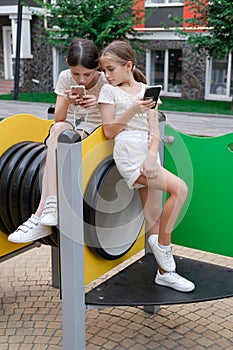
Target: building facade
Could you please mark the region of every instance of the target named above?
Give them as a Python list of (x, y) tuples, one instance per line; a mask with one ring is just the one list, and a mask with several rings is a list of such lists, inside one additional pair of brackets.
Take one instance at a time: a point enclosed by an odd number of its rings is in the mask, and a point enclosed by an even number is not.
[[(32, 0), (27, 0), (23, 2), (21, 28), (20, 63), (20, 81), (21, 91), (42, 91), (47, 92), (52, 90), (53, 84), (53, 50), (45, 38), (45, 34), (42, 21), (38, 16), (34, 15), (34, 11), (41, 11)], [(18, 11), (18, 0), (0, 0), (0, 80), (12, 81), (14, 80), (14, 76), (16, 53), (17, 31)]]
[(227, 55), (224, 59), (209, 58), (205, 50), (199, 55), (191, 46), (186, 43), (186, 39), (176, 34), (175, 28), (175, 23), (170, 20), (170, 14), (184, 19), (190, 15), (184, 5), (184, 0), (145, 0), (145, 16), (144, 25), (136, 29), (145, 34), (142, 39), (146, 40), (145, 49), (146, 52), (144, 58), (140, 57), (140, 64), (144, 66), (148, 82), (152, 85), (160, 83), (163, 87), (163, 95), (173, 97), (181, 97), (187, 99), (197, 99), (214, 100), (231, 101), (233, 92), (233, 78), (232, 59), (231, 54)]
[[(184, 19), (187, 15), (183, 1), (184, 0), (142, 0), (142, 9), (145, 13), (144, 23), (137, 30), (144, 33), (143, 38), (143, 53), (138, 54), (138, 63), (146, 74), (148, 83), (152, 85), (161, 84), (163, 88), (162, 95), (175, 98), (180, 97), (186, 99), (198, 99), (231, 101), (233, 92), (233, 74), (231, 53), (221, 60), (213, 58), (208, 58), (205, 51), (199, 54), (181, 37), (176, 34), (174, 22), (169, 19), (170, 13)], [(41, 91), (45, 92), (52, 91), (55, 85), (59, 72), (66, 67), (65, 54), (62, 49), (51, 47), (46, 38), (43, 20), (34, 15), (34, 11), (41, 11), (32, 0), (26, 0), (27, 6), (23, 5), (20, 63), (20, 75), (21, 91)], [(0, 80), (13, 80), (16, 49), (18, 0), (0, 0)]]

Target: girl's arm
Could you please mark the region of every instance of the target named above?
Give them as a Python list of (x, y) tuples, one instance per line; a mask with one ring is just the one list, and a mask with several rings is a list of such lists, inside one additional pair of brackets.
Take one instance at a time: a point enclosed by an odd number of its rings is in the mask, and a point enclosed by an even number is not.
[(157, 161), (158, 150), (159, 148), (160, 136), (158, 118), (158, 111), (157, 106), (155, 110), (153, 110), (149, 111), (149, 137), (150, 141), (149, 150), (146, 158), (144, 162), (142, 163), (140, 168), (141, 174), (148, 178), (151, 178), (156, 177), (157, 173), (158, 166)]
[(116, 119), (115, 116), (115, 105), (112, 104), (102, 103), (100, 105), (100, 112), (102, 117), (103, 123), (103, 130), (106, 137), (106, 138), (111, 139), (113, 138), (123, 130), (128, 122), (132, 119), (135, 114), (135, 112), (133, 108), (128, 109), (127, 111), (123, 113), (120, 117)]
[(152, 99), (150, 100), (138, 100), (135, 104), (130, 106), (122, 115), (117, 118), (115, 116), (115, 105), (106, 103), (101, 103), (100, 106), (100, 110), (103, 122), (103, 130), (106, 137), (106, 138), (111, 139), (113, 138), (123, 130), (124, 130), (127, 123), (133, 118), (135, 114), (140, 113), (145, 113), (149, 109), (154, 106), (154, 103)]
[(148, 119), (149, 127), (149, 133), (150, 145), (149, 150), (157, 159), (158, 149), (159, 149), (160, 137), (158, 112), (158, 108), (157, 105), (155, 109), (150, 111), (149, 114), (149, 121)]
[(68, 107), (69, 103), (66, 98), (66, 96), (58, 95), (57, 95), (54, 118), (55, 122), (61, 122), (65, 120), (67, 116)]
[(97, 98), (93, 95), (87, 95), (82, 99), (81, 99), (76, 95), (72, 95), (69, 90), (66, 90), (64, 96), (61, 95), (57, 95), (56, 105), (55, 108), (55, 117), (54, 115), (55, 122), (60, 122), (65, 120), (67, 116), (67, 113), (69, 104), (78, 104), (82, 106), (82, 108), (87, 108), (85, 109), (96, 107), (97, 103)]

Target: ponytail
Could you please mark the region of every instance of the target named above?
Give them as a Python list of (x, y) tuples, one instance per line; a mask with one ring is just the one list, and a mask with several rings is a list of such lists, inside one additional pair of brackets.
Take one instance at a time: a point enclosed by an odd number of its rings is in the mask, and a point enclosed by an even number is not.
[(138, 82), (143, 82), (141, 83), (147, 84), (147, 81), (145, 76), (139, 69), (135, 67), (134, 69), (133, 67), (133, 75), (134, 79)]

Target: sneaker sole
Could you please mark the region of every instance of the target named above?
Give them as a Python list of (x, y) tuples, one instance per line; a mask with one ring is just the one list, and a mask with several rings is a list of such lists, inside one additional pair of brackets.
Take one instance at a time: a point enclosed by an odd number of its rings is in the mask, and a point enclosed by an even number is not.
[(31, 240), (20, 240), (10, 239), (8, 236), (8, 241), (14, 243), (29, 243), (40, 239), (51, 235), (53, 233), (46, 233), (46, 234), (34, 237), (31, 237)]
[(185, 288), (181, 289), (175, 288), (175, 286), (172, 286), (167, 284), (163, 282), (159, 282), (155, 280), (155, 283), (161, 286), (166, 287), (173, 289), (177, 291), (184, 292), (192, 292), (195, 288), (195, 286), (192, 287), (192, 290), (191, 287), (190, 288), (186, 288), (185, 290)]
[(57, 226), (58, 222), (52, 222), (54, 223), (48, 222), (39, 221), (40, 224), (44, 226), (48, 226), (52, 227), (53, 226)]

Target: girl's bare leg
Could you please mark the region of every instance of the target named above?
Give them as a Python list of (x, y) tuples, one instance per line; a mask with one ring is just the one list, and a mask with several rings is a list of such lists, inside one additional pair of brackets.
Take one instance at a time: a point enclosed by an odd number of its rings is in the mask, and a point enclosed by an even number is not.
[(148, 235), (157, 233), (158, 235), (159, 231), (160, 224), (161, 206), (161, 191), (150, 188), (150, 190), (147, 186), (139, 189), (139, 191), (143, 207), (145, 220), (146, 222), (146, 227), (148, 234)]
[(179, 178), (162, 167), (158, 165), (158, 172), (156, 177), (148, 179), (141, 175), (136, 182), (147, 186), (149, 190), (152, 189), (156, 189), (161, 191), (168, 192), (169, 196), (164, 205), (162, 211), (160, 219), (159, 232), (159, 244), (166, 246), (171, 243), (171, 235), (172, 231), (181, 209), (186, 199), (187, 193), (187, 187), (184, 181)]
[[(138, 178), (137, 182), (146, 186), (140, 190), (140, 193), (144, 209), (145, 218), (149, 225), (148, 233), (150, 234), (151, 243), (150, 244), (158, 264), (158, 271), (155, 278), (155, 283), (165, 286), (184, 292), (190, 292), (196, 287), (192, 282), (178, 275), (175, 271), (176, 265), (172, 255), (170, 244), (171, 242), (171, 233), (176, 221), (187, 195), (187, 187), (184, 181), (160, 166), (158, 166), (158, 172), (156, 177), (147, 179), (143, 175)], [(164, 205), (159, 219), (160, 207), (160, 200), (159, 191), (168, 192), (169, 196)], [(159, 244), (156, 243), (157, 238), (154, 234), (159, 232), (158, 241)]]
[(57, 122), (52, 126), (50, 131), (50, 135), (47, 141), (47, 147), (48, 145), (44, 174), (43, 173), (42, 187), (41, 198), (37, 209), (35, 215), (39, 217), (41, 216), (46, 198), (51, 195), (56, 195), (57, 193), (56, 180), (57, 182), (56, 169), (56, 153), (58, 136), (64, 131), (68, 129), (73, 129), (72, 125), (68, 123), (64, 122)]

